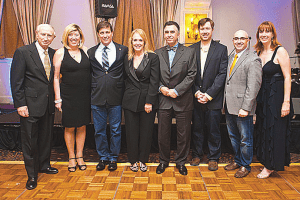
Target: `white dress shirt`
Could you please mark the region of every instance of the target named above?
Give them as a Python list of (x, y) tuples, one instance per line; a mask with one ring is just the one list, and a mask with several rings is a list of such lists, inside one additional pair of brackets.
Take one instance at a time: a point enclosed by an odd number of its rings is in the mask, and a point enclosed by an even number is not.
[[(44, 59), (46, 55), (44, 53), (45, 50), (42, 48), (38, 42), (37, 40), (35, 44), (39, 54), (41, 60), (44, 66)], [(48, 48), (46, 50), (48, 53)], [(50, 62), (51, 62), (50, 58), (49, 57)], [(49, 54), (47, 55), (49, 56)]]
[[(107, 47), (108, 49), (106, 51), (108, 56), (109, 66), (109, 67), (115, 62), (116, 58), (116, 48), (114, 43), (112, 41)], [(97, 49), (95, 53), (95, 57), (100, 64), (102, 65), (102, 57), (103, 51), (105, 46), (101, 43)]]

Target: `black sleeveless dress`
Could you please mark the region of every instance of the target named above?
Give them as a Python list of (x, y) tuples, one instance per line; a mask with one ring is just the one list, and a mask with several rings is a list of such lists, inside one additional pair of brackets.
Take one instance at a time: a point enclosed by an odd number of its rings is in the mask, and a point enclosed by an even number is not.
[(90, 64), (89, 60), (87, 56), (82, 49), (80, 49), (81, 55), (81, 59), (80, 63), (73, 59), (66, 48), (64, 48), (64, 57), (62, 61), (61, 67), (61, 71), (62, 77), (60, 86), (62, 102), (62, 125), (66, 127), (80, 127), (84, 125), (88, 125), (91, 121), (90, 94), (91, 96), (90, 88), (91, 84), (90, 77)]
[(273, 62), (275, 56), (279, 46), (275, 50), (271, 59), (263, 67), (263, 75), (261, 88), (257, 98), (256, 121), (257, 132), (256, 141), (257, 159), (269, 170), (283, 171), (285, 166), (289, 166), (290, 162), (289, 143), (291, 128), (291, 118), (293, 114), (292, 103), (291, 104), (290, 114), (282, 118), (281, 113), (282, 104), (284, 99), (284, 77), (280, 65)]

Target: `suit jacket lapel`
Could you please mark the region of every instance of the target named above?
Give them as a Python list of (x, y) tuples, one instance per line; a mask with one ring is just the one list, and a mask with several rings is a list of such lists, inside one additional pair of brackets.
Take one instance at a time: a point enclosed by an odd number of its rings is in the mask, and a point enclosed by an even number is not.
[(54, 49), (53, 52), (51, 48), (48, 48), (49, 55), (50, 59), (51, 66), (50, 77), (49, 81), (51, 81), (53, 79), (54, 75), (54, 70), (53, 59), (55, 51)]
[(178, 48), (177, 48), (175, 56), (172, 63), (172, 67), (171, 68), (174, 66), (183, 54), (183, 47), (182, 49), (183, 45), (179, 43), (178, 46)]
[(137, 72), (138, 70), (141, 74), (143, 72), (147, 65), (149, 61), (148, 54), (145, 54), (142, 60), (140, 65), (137, 69)]
[(45, 70), (45, 69), (40, 57), (37, 49), (35, 45), (35, 42), (30, 45), (31, 56), (36, 65), (43, 75), (48, 82), (48, 80), (47, 76)]
[(131, 74), (134, 78), (134, 80), (135, 78), (138, 82), (139, 80), (135, 72), (133, 65), (133, 59), (132, 59), (128, 61), (129, 70)]
[(166, 45), (162, 50), (162, 56), (164, 59), (168, 67), (170, 66), (169, 59), (168, 50), (167, 52)]
[(121, 53), (122, 49), (120, 45), (116, 43), (113, 42), (115, 46), (116, 50), (116, 60), (115, 59), (114, 63), (112, 63), (108, 70), (108, 71), (112, 70), (110, 69), (113, 68), (115, 63), (116, 63), (117, 60), (118, 61), (121, 57)]
[(166, 48), (166, 45), (162, 50), (162, 56), (165, 61), (166, 65), (160, 66), (162, 69), (162, 67), (166, 67), (167, 69), (165, 70), (169, 73), (167, 74), (170, 74), (170, 70), (169, 57), (168, 52)]
[(246, 51), (242, 53), (241, 57), (239, 58), (238, 59), (231, 73), (229, 78), (231, 78), (233, 74), (234, 74), (238, 67), (240, 67), (242, 62), (246, 59), (249, 53), (249, 50), (246, 50)]
[(95, 56), (95, 54), (100, 44), (100, 43), (96, 46), (95, 46), (94, 50), (93, 48), (91, 53), (89, 59), (97, 63), (99, 64), (97, 65), (101, 68), (99, 69), (102, 69), (104, 72), (105, 70), (102, 65), (102, 63), (99, 63)]
[(204, 74), (208, 66), (209, 62), (211, 59), (214, 53), (214, 51), (216, 47), (216, 42), (213, 40), (212, 39), (210, 46), (206, 60), (203, 72), (203, 77), (204, 75)]

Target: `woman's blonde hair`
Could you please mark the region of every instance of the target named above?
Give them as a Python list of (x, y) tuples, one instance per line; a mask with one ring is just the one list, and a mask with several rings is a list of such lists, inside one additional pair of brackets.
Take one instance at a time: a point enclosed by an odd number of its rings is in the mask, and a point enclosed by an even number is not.
[(128, 52), (128, 60), (131, 60), (132, 59), (134, 55), (134, 51), (132, 43), (132, 39), (134, 34), (137, 33), (141, 36), (144, 42), (144, 53), (147, 54), (149, 52), (154, 52), (149, 49), (148, 41), (147, 37), (145, 33), (142, 29), (137, 29), (133, 30), (129, 39)]
[(65, 29), (63, 33), (62, 40), (64, 47), (67, 47), (65, 48), (70, 49), (68, 42), (68, 38), (69, 34), (73, 31), (78, 31), (80, 35), (80, 42), (78, 47), (81, 48), (82, 48), (85, 40), (84, 37), (83, 33), (80, 27), (77, 25), (73, 23), (71, 24), (69, 24)]

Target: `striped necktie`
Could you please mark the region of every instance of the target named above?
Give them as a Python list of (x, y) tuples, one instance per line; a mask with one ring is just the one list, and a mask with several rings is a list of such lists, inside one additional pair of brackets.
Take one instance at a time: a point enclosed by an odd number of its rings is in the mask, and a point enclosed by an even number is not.
[(106, 46), (103, 48), (102, 59), (102, 64), (106, 71), (109, 69), (109, 63), (107, 51), (105, 51), (109, 48)]
[(233, 62), (231, 66), (229, 75), (231, 75), (231, 73), (237, 61), (238, 55), (236, 54), (234, 58)]
[(45, 49), (44, 54), (45, 54), (44, 61), (44, 67), (46, 74), (46, 75), (49, 81), (51, 67), (49, 58), (48, 53)]

